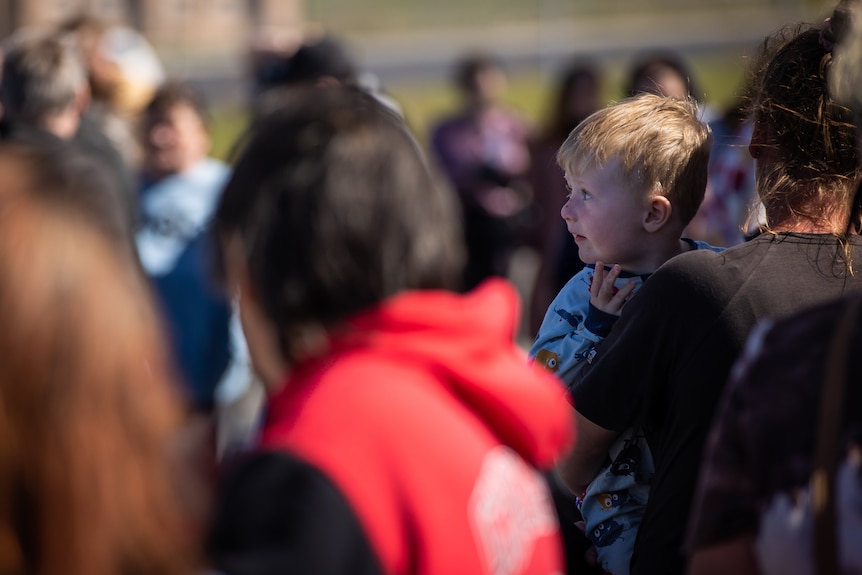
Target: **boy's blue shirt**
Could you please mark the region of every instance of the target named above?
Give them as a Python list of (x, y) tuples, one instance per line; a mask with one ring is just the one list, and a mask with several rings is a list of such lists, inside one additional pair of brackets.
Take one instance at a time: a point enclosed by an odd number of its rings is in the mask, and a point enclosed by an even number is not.
[[(595, 265), (588, 264), (567, 282), (550, 305), (529, 352), (530, 358), (552, 372), (566, 384), (570, 379), (570, 375), (581, 362), (589, 359), (594, 347), (606, 337), (617, 317), (597, 309), (590, 304), (590, 287), (595, 271)], [(631, 281), (636, 282), (635, 293), (650, 274), (636, 275), (623, 270), (615, 283), (616, 289)], [(693, 249), (708, 249), (712, 251), (721, 251), (725, 248), (714, 247), (704, 242), (685, 239), (691, 244)]]

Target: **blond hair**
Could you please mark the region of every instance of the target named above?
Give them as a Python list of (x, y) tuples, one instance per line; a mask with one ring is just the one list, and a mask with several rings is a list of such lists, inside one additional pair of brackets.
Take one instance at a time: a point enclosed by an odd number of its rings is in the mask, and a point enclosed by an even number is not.
[(634, 193), (664, 196), (670, 201), (676, 215), (686, 225), (694, 216), (702, 202), (706, 187), (709, 156), (712, 140), (710, 128), (699, 119), (696, 102), (647, 94), (643, 94), (620, 101), (590, 115), (573, 130), (558, 151), (557, 160), (560, 167), (568, 173), (577, 173), (589, 168), (601, 167), (615, 160), (619, 161), (621, 181)]

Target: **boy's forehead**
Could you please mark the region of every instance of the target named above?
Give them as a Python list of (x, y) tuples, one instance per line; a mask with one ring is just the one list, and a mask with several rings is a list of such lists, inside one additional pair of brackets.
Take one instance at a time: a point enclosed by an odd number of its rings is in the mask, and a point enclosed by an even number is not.
[(580, 178), (587, 174), (593, 174), (611, 172), (616, 173), (620, 171), (621, 167), (620, 159), (616, 156), (612, 156), (603, 161), (593, 156), (581, 156), (573, 159), (564, 170), (566, 181)]

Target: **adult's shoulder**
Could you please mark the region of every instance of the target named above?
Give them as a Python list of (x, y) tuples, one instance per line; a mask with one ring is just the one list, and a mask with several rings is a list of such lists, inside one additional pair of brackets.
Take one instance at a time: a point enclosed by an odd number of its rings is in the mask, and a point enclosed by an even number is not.
[(677, 274), (683, 274), (691, 270), (709, 270), (714, 268), (724, 262), (726, 250), (707, 249), (702, 247), (684, 252), (670, 259), (658, 269), (668, 269)]
[(656, 291), (666, 291), (674, 286), (703, 286), (711, 289), (724, 284), (728, 279), (726, 268), (729, 260), (727, 250), (719, 252), (706, 249), (698, 249), (682, 253), (670, 259), (657, 269), (650, 277), (649, 281), (645, 282), (643, 289), (649, 292)]

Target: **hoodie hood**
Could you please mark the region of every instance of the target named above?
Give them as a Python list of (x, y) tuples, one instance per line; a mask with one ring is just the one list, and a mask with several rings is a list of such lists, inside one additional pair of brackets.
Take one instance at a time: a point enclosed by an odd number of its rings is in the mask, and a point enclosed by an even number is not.
[(574, 430), (571, 408), (565, 398), (565, 389), (553, 376), (529, 365), (526, 353), (515, 345), (514, 338), (519, 315), (518, 295), (505, 280), (491, 279), (467, 295), (443, 291), (419, 291), (400, 294), (378, 307), (355, 316), (347, 323), (347, 328), (331, 334), (330, 356), (359, 347), (419, 363), (435, 373), (454, 396), (489, 427), (499, 439), (536, 467), (548, 469), (573, 440)]

